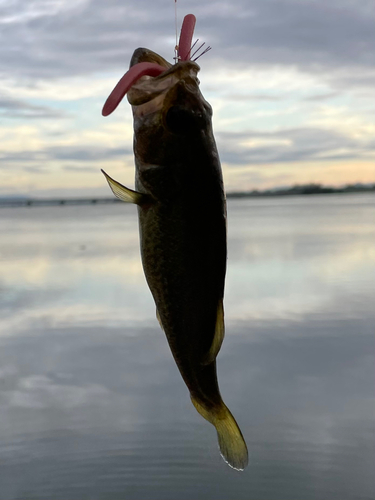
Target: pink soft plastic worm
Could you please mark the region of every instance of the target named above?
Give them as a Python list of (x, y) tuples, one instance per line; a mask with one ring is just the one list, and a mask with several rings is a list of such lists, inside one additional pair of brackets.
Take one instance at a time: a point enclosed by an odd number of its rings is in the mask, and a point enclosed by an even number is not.
[(185, 61), (190, 60), (190, 56), (191, 44), (193, 36), (196, 20), (195, 16), (193, 14), (189, 14), (184, 17), (180, 36), (178, 52), (179, 60)]
[[(168, 69), (155, 63), (147, 62), (141, 62), (131, 67), (119, 81), (107, 99), (102, 110), (102, 115), (107, 116), (115, 110), (125, 95), (138, 79), (146, 75), (156, 77)], [(190, 14), (184, 17), (184, 19), (181, 31), (178, 51), (179, 59), (185, 61), (190, 59), (190, 50), (196, 19), (194, 15)]]
[(131, 67), (120, 80), (115, 87), (107, 99), (102, 110), (102, 115), (107, 116), (113, 112), (117, 107), (125, 95), (134, 83), (140, 78), (145, 75), (153, 76), (157, 76), (164, 72), (166, 68), (155, 63), (145, 62), (141, 62)]

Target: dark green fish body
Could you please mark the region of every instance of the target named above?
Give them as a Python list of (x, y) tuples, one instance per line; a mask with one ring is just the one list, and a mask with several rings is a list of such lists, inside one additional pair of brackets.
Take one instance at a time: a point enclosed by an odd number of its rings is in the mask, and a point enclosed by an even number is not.
[(134, 120), (134, 149), (136, 168), (136, 191), (131, 191), (107, 176), (107, 180), (116, 195), (125, 201), (134, 201), (138, 206), (142, 262), (147, 281), (155, 301), (159, 321), (166, 335), (176, 363), (189, 390), (193, 404), (202, 415), (216, 427), (222, 456), (233, 468), (242, 469), (247, 465), (247, 449), (241, 433), (233, 417), (223, 402), (219, 390), (216, 372), (216, 360), (224, 335), (224, 322), (223, 301), (227, 254), (226, 245), (226, 207), (221, 168), (211, 125), (212, 109), (200, 93), (197, 75), (200, 66), (190, 61), (184, 61), (172, 66), (159, 56), (146, 49), (139, 49), (134, 53), (131, 65), (144, 61), (154, 61), (165, 66), (167, 70), (156, 78), (144, 77), (129, 90), (128, 99), (132, 105)]
[[(154, 298), (161, 323), (166, 334), (173, 354), (183, 377), (192, 394), (203, 400), (219, 400), (219, 396), (215, 371), (207, 366), (203, 368), (202, 363), (210, 349), (215, 335), (218, 308), (223, 298), (226, 261), (226, 235), (225, 202), (219, 166), (217, 158), (211, 158), (209, 163), (202, 163), (203, 156), (195, 153), (206, 147), (207, 137), (196, 137), (194, 142), (187, 148), (181, 148), (182, 155), (179, 164), (152, 167), (152, 176), (160, 174), (162, 189), (167, 185), (165, 196), (159, 199), (153, 189), (147, 187), (148, 171), (138, 171), (137, 188), (140, 192), (150, 194), (156, 201), (147, 208), (139, 207), (139, 217), (142, 260), (146, 278)], [(199, 189), (191, 189), (195, 179), (199, 179)], [(213, 379), (208, 381), (205, 373), (209, 370)], [(160, 168), (161, 172), (154, 172)]]

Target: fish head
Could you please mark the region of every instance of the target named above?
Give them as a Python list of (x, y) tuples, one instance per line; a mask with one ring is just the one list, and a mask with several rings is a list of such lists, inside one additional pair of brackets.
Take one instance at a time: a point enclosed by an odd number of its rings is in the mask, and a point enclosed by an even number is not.
[(212, 108), (200, 92), (198, 74), (200, 68), (198, 64), (187, 57), (179, 60), (173, 65), (151, 50), (144, 48), (135, 49), (130, 64), (130, 68), (120, 80), (108, 98), (101, 113), (106, 116), (114, 111), (125, 95), (132, 107), (134, 122), (134, 138), (133, 145), (136, 169), (136, 184), (140, 190), (140, 185), (158, 198), (156, 190), (162, 195), (175, 194), (183, 184), (188, 182), (194, 172), (199, 173), (202, 166), (212, 161), (216, 164), (215, 168), (220, 169), (219, 161), (212, 129)]
[[(166, 68), (163, 72), (156, 76), (144, 75), (128, 90), (127, 95), (128, 100), (132, 107), (134, 122), (135, 139), (142, 139), (142, 153), (147, 155), (147, 148), (151, 149), (155, 162), (155, 152), (158, 144), (163, 144), (163, 148), (173, 147), (187, 145), (204, 131), (211, 128), (212, 108), (200, 92), (198, 74), (200, 68), (197, 63), (189, 60), (180, 61), (173, 65), (170, 64), (159, 55), (147, 49), (138, 49), (134, 52), (131, 62), (131, 67), (140, 63), (155, 63)], [(137, 148), (134, 149), (137, 155)]]

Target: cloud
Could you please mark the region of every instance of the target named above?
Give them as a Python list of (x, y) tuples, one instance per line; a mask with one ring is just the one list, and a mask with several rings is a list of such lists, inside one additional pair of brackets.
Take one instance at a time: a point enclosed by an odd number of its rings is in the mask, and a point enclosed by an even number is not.
[[(196, 36), (213, 47), (211, 53), (200, 60), (202, 91), (214, 108), (214, 124), (222, 161), (232, 169), (246, 167), (248, 179), (260, 178), (264, 174), (255, 172), (255, 165), (342, 160), (370, 160), (373, 143), (373, 104), (375, 38), (372, 27), (372, 13), (367, 2), (358, 3), (351, 0), (314, 1), (286, 0), (240, 0), (234, 5), (227, 1), (214, 1), (207, 4), (192, 0), (187, 8), (197, 16)], [(85, 0), (72, 3), (65, 0), (34, 0), (27, 2), (6, 0), (0, 8), (0, 82), (3, 89), (0, 95), (0, 116), (6, 117), (7, 130), (2, 126), (2, 163), (1, 184), (11, 191), (16, 184), (21, 191), (37, 193), (41, 177), (27, 174), (49, 172), (49, 180), (44, 182), (43, 189), (89, 189), (91, 164), (110, 161), (118, 166), (129, 163), (129, 176), (133, 177), (131, 157), (131, 110), (126, 103), (114, 118), (101, 122), (100, 109), (110, 90), (128, 66), (132, 52), (139, 46), (146, 46), (172, 60), (174, 44), (174, 5), (162, 0), (120, 3), (116, 0)], [(187, 6), (178, 2), (180, 21), (186, 13)], [(274, 172), (274, 184), (286, 175)], [(33, 125), (27, 131), (25, 122)]]
[(331, 92), (318, 94), (311, 95), (304, 98), (305, 101), (310, 101), (317, 102), (329, 100), (334, 98), (340, 95), (340, 93), (336, 91), (335, 92)]
[(276, 101), (280, 101), (284, 99), (284, 95), (278, 95), (260, 94), (262, 93), (256, 94), (240, 94), (236, 93), (238, 94), (230, 94), (226, 95), (227, 100), (240, 101), (272, 101), (272, 102)]
[(65, 112), (45, 106), (31, 104), (25, 101), (12, 98), (0, 95), (0, 117), (7, 118), (38, 119), (59, 119), (67, 115)]
[[(371, 159), (375, 145), (371, 134), (367, 133), (363, 135), (359, 126), (357, 128), (357, 135), (350, 135), (348, 130), (339, 130), (329, 127), (309, 126), (311, 127), (286, 128), (273, 131), (260, 131), (256, 129), (250, 129), (239, 132), (230, 132), (222, 128), (216, 134), (221, 160), (228, 165), (247, 165), (303, 161), (349, 159), (354, 158)], [(115, 137), (112, 146), (105, 145), (105, 135), (95, 142), (94, 135), (90, 144), (89, 137), (82, 138), (83, 145), (76, 144), (78, 140), (73, 143), (64, 144), (57, 141), (56, 145), (48, 145), (47, 139), (33, 149), (3, 151), (0, 155), (0, 159), (3, 163), (5, 169), (10, 168), (16, 163), (23, 169), (30, 167), (44, 170), (53, 161), (66, 162), (60, 167), (64, 170), (77, 170), (91, 172), (97, 162), (128, 157), (133, 158), (132, 148), (120, 146), (125, 142), (119, 137)], [(92, 167), (86, 163), (92, 162)], [(35, 164), (39, 162), (40, 166)]]
[[(189, 2), (189, 9), (197, 15), (197, 35), (212, 45), (216, 55), (206, 59), (205, 64), (213, 64), (214, 58), (227, 66), (269, 65), (293, 66), (312, 73), (323, 73), (345, 86), (356, 85), (368, 85), (374, 82), (374, 66), (375, 43), (372, 14), (366, 2), (334, 0), (328, 3), (324, 1), (271, 0), (267, 2), (255, 0), (250, 3), (244, 0), (234, 4), (227, 2), (211, 2), (209, 7), (197, 1)], [(16, 78), (26, 77), (34, 80), (106, 72), (126, 68), (132, 52), (139, 46), (147, 46), (171, 58), (173, 49), (173, 5), (163, 1), (120, 4), (114, 0), (106, 2), (95, 0), (72, 4), (66, 1), (52, 2), (37, 0), (26, 4), (18, 2), (7, 2), (3, 8), (2, 29), (3, 36), (7, 43), (2, 43), (0, 51), (1, 68), (7, 67)], [(353, 79), (353, 68), (357, 68), (356, 74), (366, 74), (365, 78), (357, 77)]]
[[(120, 157), (127, 155), (133, 154), (132, 150), (119, 147), (105, 147), (90, 145), (83, 147), (78, 147), (74, 145), (65, 145), (67, 146), (45, 147), (38, 150), (20, 151), (8, 152), (0, 155), (0, 160), (5, 163), (28, 163), (42, 161), (46, 164), (42, 168), (47, 168), (47, 161), (58, 160), (64, 160), (80, 162), (85, 162), (90, 161), (92, 162)], [(86, 166), (73, 166), (69, 165), (62, 168), (70, 170), (75, 169), (85, 169), (93, 170)]]
[[(216, 29), (216, 22), (212, 23), (208, 31), (207, 38), (216, 37), (215, 41), (210, 42), (229, 63), (237, 66), (240, 61), (242, 66), (256, 64), (298, 67), (302, 71), (324, 74), (337, 85), (350, 86), (353, 82), (353, 75), (366, 73), (366, 79), (356, 78), (355, 85), (366, 85), (373, 84), (375, 75), (374, 69), (375, 39), (373, 28), (373, 16), (366, 8), (366, 3), (342, 2), (337, 0), (331, 2), (317, 1), (275, 0), (266, 2), (258, 1), (252, 2), (253, 15), (239, 19), (229, 15), (220, 27), (220, 31)], [(235, 3), (238, 10), (245, 10), (246, 2)], [(217, 35), (225, 32), (225, 37)], [(354, 68), (358, 69), (353, 73)]]
[(254, 130), (239, 133), (221, 132), (216, 134), (219, 142), (222, 161), (230, 165), (240, 164), (244, 165), (319, 160), (328, 160), (347, 159), (355, 157), (370, 158), (374, 148), (374, 141), (370, 138), (364, 141), (333, 130), (315, 127), (303, 127), (280, 130), (275, 132), (261, 132)]

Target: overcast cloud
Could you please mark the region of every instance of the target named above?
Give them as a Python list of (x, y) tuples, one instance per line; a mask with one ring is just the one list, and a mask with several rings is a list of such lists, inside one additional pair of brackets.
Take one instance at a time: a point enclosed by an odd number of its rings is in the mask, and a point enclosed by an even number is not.
[[(363, 172), (358, 163), (373, 161), (375, 122), (373, 89), (375, 84), (375, 1), (371, 0), (267, 0), (202, 2), (178, 0), (179, 22), (189, 11), (197, 16), (196, 37), (212, 46), (214, 50), (200, 59), (203, 94), (213, 105), (219, 151), (228, 171), (224, 173), (230, 187), (236, 189), (236, 180), (233, 165), (251, 166), (254, 180), (254, 166), (272, 163), (338, 161), (352, 162), (352, 173), (346, 178), (337, 179), (337, 184), (353, 181), (370, 181), (368, 164)], [(11, 190), (15, 180), (9, 174), (11, 162), (14, 176), (36, 168), (33, 162), (42, 156), (47, 165), (51, 160), (51, 174), (62, 168), (72, 173), (91, 172), (85, 162), (91, 161), (98, 171), (104, 161), (115, 172), (122, 168), (121, 155), (130, 155), (131, 145), (130, 131), (131, 118), (125, 102), (115, 116), (104, 120), (100, 115), (100, 109), (111, 88), (127, 69), (132, 52), (139, 46), (146, 46), (172, 61), (174, 42), (174, 4), (172, 0), (135, 1), (105, 0), (30, 0), (4, 0), (0, 6), (0, 140), (1, 144), (0, 183)], [(30, 192), (39, 188), (37, 179), (31, 177), (26, 180)], [(123, 134), (107, 129), (108, 124), (116, 124)], [(89, 187), (99, 187), (99, 177), (93, 177)], [(56, 178), (49, 188), (62, 185)], [(275, 178), (288, 174), (280, 170)], [(133, 176), (128, 168), (126, 181)]]
[[(199, 2), (194, 0), (177, 2), (181, 13), (194, 12), (198, 19), (197, 34), (213, 46), (215, 60), (221, 59), (226, 64), (261, 64), (294, 65), (306, 71), (331, 73), (338, 71), (347, 84), (354, 79), (349, 78), (349, 70), (361, 71), (364, 85), (370, 75), (374, 78), (375, 48), (374, 23), (375, 14), (374, 1), (317, 0), (260, 0), (228, 2)], [(26, 2), (9, 0), (4, 2), (0, 12), (2, 20), (1, 67), (4, 75), (9, 77), (9, 68), (18, 77), (41, 78), (52, 78), (114, 70), (127, 64), (134, 49), (139, 46), (149, 45), (160, 51), (170, 52), (169, 41), (174, 34), (174, 22), (173, 1), (163, 0), (135, 2), (131, 1), (108, 0), (104, 3), (100, 0), (68, 2), (63, 0), (37, 0)]]

